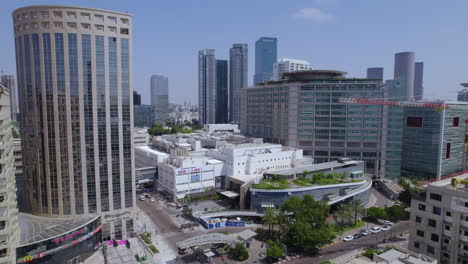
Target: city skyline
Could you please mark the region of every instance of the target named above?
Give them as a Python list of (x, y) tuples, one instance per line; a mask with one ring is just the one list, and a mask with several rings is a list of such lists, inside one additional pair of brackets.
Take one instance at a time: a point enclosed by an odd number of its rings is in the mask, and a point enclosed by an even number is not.
[[(457, 33), (462, 29), (463, 16), (461, 11), (468, 7), (467, 3), (455, 0), (449, 7), (435, 1), (426, 1), (424, 10), (415, 2), (409, 3), (401, 1), (401, 5), (393, 2), (375, 3), (363, 0), (361, 9), (352, 8), (353, 4), (342, 1), (319, 1), (296, 1), (292, 3), (284, 3), (278, 2), (268, 10), (279, 19), (263, 19), (258, 13), (264, 5), (260, 3), (251, 3), (251, 9), (244, 12), (245, 21), (236, 21), (232, 5), (206, 1), (207, 5), (199, 6), (189, 3), (182, 9), (172, 3), (166, 3), (154, 13), (151, 2), (142, 2), (138, 7), (130, 6), (126, 1), (112, 1), (112, 10), (128, 12), (136, 18), (135, 37), (135, 90), (142, 94), (144, 104), (149, 104), (149, 91), (146, 91), (147, 81), (153, 73), (157, 72), (169, 77), (172, 81), (170, 102), (180, 103), (189, 100), (196, 103), (197, 87), (197, 66), (196, 51), (207, 48), (216, 49), (218, 59), (228, 59), (230, 46), (234, 43), (246, 43), (253, 47), (256, 39), (263, 36), (271, 36), (279, 39), (278, 57), (302, 58), (311, 62), (316, 69), (339, 69), (348, 72), (348, 76), (365, 77), (367, 67), (385, 67), (384, 79), (391, 79), (393, 75), (393, 54), (402, 51), (414, 51), (425, 63), (425, 98), (455, 99), (459, 83), (467, 81), (464, 78), (466, 57), (459, 55), (468, 42), (468, 38)], [(5, 2), (0, 13), (4, 26), (0, 31), (2, 35), (12, 38), (11, 12), (16, 8), (39, 3), (37, 1)], [(0, 55), (2, 62), (0, 66), (6, 74), (16, 74), (15, 67), (13, 41), (6, 41)], [(110, 1), (60, 1), (52, 0), (51, 4), (77, 5), (98, 8), (108, 8)], [(338, 29), (343, 30), (341, 36), (359, 36), (358, 41), (343, 44), (334, 33)], [(318, 9), (330, 17), (317, 21), (309, 11), (313, 8)], [(185, 33), (182, 37), (192, 39), (190, 47), (185, 46), (178, 33), (183, 29)], [(253, 82), (254, 60), (249, 61), (249, 84)], [(209, 28), (204, 27), (208, 22), (223, 17), (222, 23)], [(168, 17), (181, 15), (178, 23), (166, 23)], [(300, 33), (313, 30), (315, 37), (307, 37)], [(143, 34), (155, 29), (154, 25), (165, 25), (156, 29), (155, 34)], [(250, 48), (249, 57), (254, 58), (254, 49)], [(442, 47), (445, 51), (443, 56), (438, 52)], [(399, 13), (398, 20), (394, 20), (394, 13)], [(382, 40), (378, 35), (385, 35), (386, 42)], [(375, 12), (379, 10), (386, 10), (389, 12)], [(184, 64), (177, 63), (184, 58)], [(185, 78), (177, 78), (181, 73)], [(401, 10), (402, 3), (406, 8)], [(378, 23), (367, 23), (371, 20)], [(374, 13), (379, 15), (368, 15)]]

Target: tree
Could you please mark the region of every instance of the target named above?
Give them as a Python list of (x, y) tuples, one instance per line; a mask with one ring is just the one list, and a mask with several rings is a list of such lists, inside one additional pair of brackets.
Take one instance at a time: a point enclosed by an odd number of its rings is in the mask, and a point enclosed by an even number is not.
[(288, 215), (283, 211), (277, 211), (275, 219), (278, 226), (278, 238), (281, 240), (285, 234), (290, 221)]
[(281, 247), (276, 243), (272, 243), (268, 248), (266, 252), (266, 256), (273, 262), (277, 261), (277, 260), (283, 256), (283, 251)]
[(344, 227), (344, 226), (349, 224), (352, 217), (351, 214), (352, 214), (350, 205), (345, 204), (342, 204), (338, 205), (338, 208), (334, 215), (334, 218), (339, 227)]
[(271, 233), (272, 228), (276, 223), (276, 212), (271, 208), (267, 208), (264, 213), (264, 215), (262, 218), (263, 225), (269, 226), (268, 227), (269, 232), (271, 236)]
[(362, 204), (362, 201), (357, 199), (353, 199), (350, 205), (350, 209), (352, 212), (353, 213), (354, 225), (356, 225), (358, 220), (358, 217), (365, 214), (366, 210)]
[(378, 219), (388, 219), (387, 214), (383, 208), (376, 207), (372, 207), (367, 209), (367, 216), (368, 220), (376, 222)]
[(333, 263), (329, 260), (324, 261), (320, 262), (320, 264), (331, 264)]
[(398, 200), (404, 203), (406, 207), (407, 206), (410, 206), (412, 198), (413, 198), (413, 192), (409, 189), (404, 189), (403, 191), (399, 193), (398, 198)]
[(389, 218), (394, 221), (406, 219), (408, 216), (408, 212), (405, 211), (404, 207), (397, 205), (392, 205), (394, 206), (386, 207), (384, 210), (386, 214), (388, 217)]
[(242, 243), (238, 243), (235, 245), (236, 246), (229, 249), (229, 253), (230, 257), (236, 260), (240, 261), (244, 261), (248, 259), (249, 255), (247, 250), (243, 244)]

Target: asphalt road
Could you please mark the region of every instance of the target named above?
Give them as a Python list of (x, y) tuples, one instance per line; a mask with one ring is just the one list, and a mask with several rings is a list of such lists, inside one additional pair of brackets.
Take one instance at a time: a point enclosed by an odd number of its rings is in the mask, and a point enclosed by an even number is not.
[(403, 221), (394, 225), (389, 231), (381, 232), (377, 234), (373, 234), (363, 237), (347, 242), (340, 241), (338, 243), (320, 250), (318, 255), (312, 256), (303, 257), (299, 259), (293, 261), (287, 262), (289, 263), (302, 264), (319, 263), (326, 260), (330, 260), (336, 258), (354, 250), (359, 250), (374, 246), (385, 242), (388, 243), (390, 237), (395, 236), (408, 231), (409, 227), (409, 221)]

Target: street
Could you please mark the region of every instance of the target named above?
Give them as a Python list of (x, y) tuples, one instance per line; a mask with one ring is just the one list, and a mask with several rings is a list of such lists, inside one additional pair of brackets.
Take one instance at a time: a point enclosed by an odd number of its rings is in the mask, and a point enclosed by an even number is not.
[(374, 246), (385, 242), (389, 242), (388, 238), (408, 231), (409, 227), (409, 221), (401, 221), (393, 226), (389, 231), (382, 232), (375, 234), (373, 234), (356, 239), (349, 242), (345, 242), (341, 241), (336, 244), (323, 248), (325, 249), (320, 250), (318, 255), (312, 256), (303, 257), (293, 261), (287, 262), (290, 263), (302, 264), (315, 263), (319, 263), (322, 261), (333, 259), (340, 256), (345, 254), (354, 250), (359, 250)]

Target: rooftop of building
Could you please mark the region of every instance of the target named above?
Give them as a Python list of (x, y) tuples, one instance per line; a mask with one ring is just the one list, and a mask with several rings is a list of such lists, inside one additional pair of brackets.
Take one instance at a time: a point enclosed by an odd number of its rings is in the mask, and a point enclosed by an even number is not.
[(164, 156), (168, 156), (170, 154), (163, 152), (159, 151), (148, 146), (137, 146), (136, 148), (153, 154), (158, 155)]
[(30, 5), (32, 6), (28, 6), (22, 7), (17, 9), (12, 12), (13, 15), (16, 15), (16, 13), (24, 12), (31, 9), (75, 9), (93, 11), (103, 12), (126, 16), (132, 16), (131, 14), (127, 13), (108, 10), (95, 8), (91, 8), (78, 6), (64, 5)]
[(333, 169), (352, 165), (361, 164), (364, 162), (360, 161), (344, 159), (340, 160), (322, 163), (314, 164), (304, 164), (301, 166), (293, 168), (278, 170), (274, 173), (277, 175), (284, 176), (289, 176), (291, 175), (303, 173), (305, 171), (312, 172), (310, 173), (315, 172), (328, 171)]
[(397, 246), (378, 255), (379, 260), (394, 264), (434, 264), (438, 262), (430, 257), (415, 253), (411, 251), (398, 247)]
[(86, 216), (76, 216), (68, 218), (45, 217), (24, 213), (19, 213), (20, 241), (19, 245), (22, 246), (35, 243), (53, 238), (62, 236), (71, 231), (79, 228), (99, 218), (99, 216), (92, 215)]
[[(468, 173), (466, 173), (461, 175), (453, 177), (449, 177), (449, 178), (433, 182), (434, 183), (429, 183), (430, 186), (443, 187), (454, 190), (457, 190), (468, 191)], [(458, 184), (453, 185), (452, 182), (452, 181), (455, 177), (456, 178), (462, 181)]]

